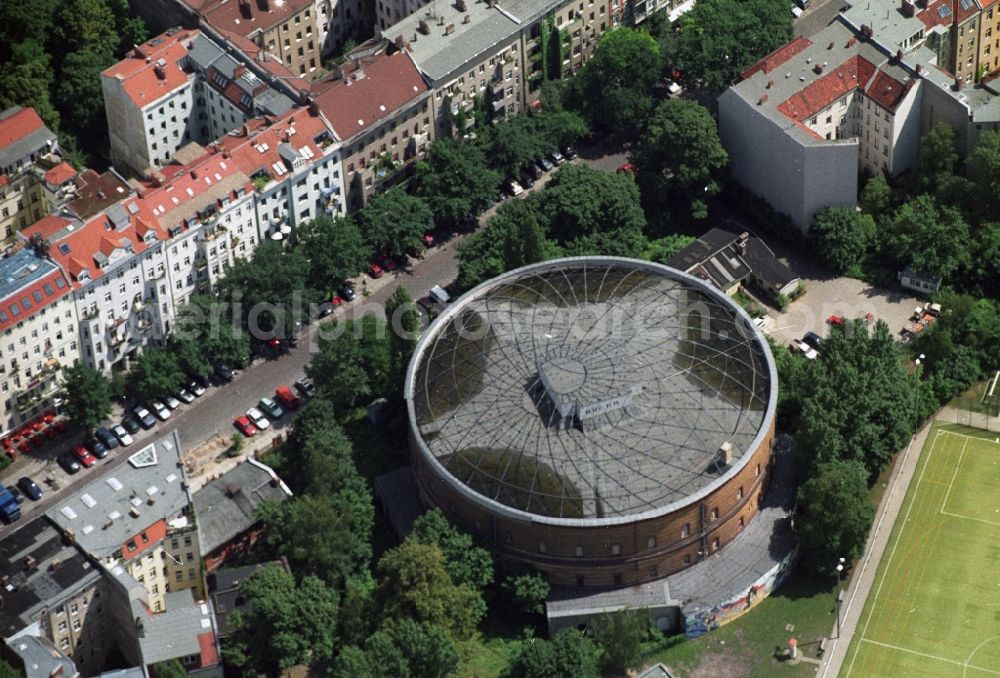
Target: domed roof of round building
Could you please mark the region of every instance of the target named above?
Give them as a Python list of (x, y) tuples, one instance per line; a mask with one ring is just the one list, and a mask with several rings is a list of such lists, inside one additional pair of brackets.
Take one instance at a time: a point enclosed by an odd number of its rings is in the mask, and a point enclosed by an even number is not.
[(737, 471), (764, 438), (775, 412), (776, 376), (768, 345), (742, 310), (718, 290), (697, 279), (661, 265), (619, 258), (589, 257), (545, 262), (513, 271), (477, 287), (450, 306), (425, 333), (410, 364), (405, 391), (418, 451), (451, 483), (472, 500), (540, 522), (610, 524), (664, 513), (705, 493)]

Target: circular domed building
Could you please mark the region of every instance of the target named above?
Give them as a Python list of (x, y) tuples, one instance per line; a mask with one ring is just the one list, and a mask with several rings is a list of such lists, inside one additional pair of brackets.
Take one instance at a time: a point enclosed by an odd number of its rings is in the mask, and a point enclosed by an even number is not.
[(742, 309), (710, 285), (666, 266), (621, 258), (585, 257), (552, 261), (517, 269), (478, 286), (448, 307), (421, 338), (409, 367), (405, 386), (415, 478), (423, 502), (442, 508), (455, 522), (491, 541), (500, 557), (532, 564), (556, 586), (605, 587), (637, 584), (670, 575), (725, 547), (758, 513), (772, 462), (777, 379), (769, 347)]

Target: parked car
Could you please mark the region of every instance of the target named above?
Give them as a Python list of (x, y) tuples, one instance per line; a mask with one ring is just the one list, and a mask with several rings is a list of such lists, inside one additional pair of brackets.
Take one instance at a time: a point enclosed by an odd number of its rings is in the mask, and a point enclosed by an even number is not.
[(378, 256), (377, 262), (383, 270), (391, 272), (397, 270), (399, 266), (398, 262), (390, 256), (386, 255)]
[(355, 300), (357, 295), (352, 283), (345, 281), (338, 291), (339, 296), (345, 301), (348, 302)]
[(296, 410), (301, 404), (301, 400), (287, 385), (281, 385), (276, 389), (275, 396), (277, 400), (285, 410)]
[(151, 400), (149, 404), (156, 416), (158, 418), (162, 421), (166, 421), (171, 416), (171, 412), (164, 404), (157, 400)]
[(578, 156), (577, 152), (574, 147), (568, 145), (561, 148), (562, 154), (567, 160), (572, 160), (577, 158)]
[(119, 441), (113, 433), (113, 432), (106, 427), (98, 427), (95, 431), (95, 437), (109, 450), (116, 449), (119, 445)]
[(525, 173), (521, 173), (520, 178), (520, 182), (526, 189), (534, 187), (535, 182), (534, 178), (529, 174)]
[(802, 341), (804, 343), (816, 350), (820, 352), (823, 341), (821, 337), (814, 332), (810, 331), (804, 334)]
[(25, 476), (18, 479), (17, 486), (23, 494), (34, 501), (40, 500), (42, 496), (42, 492), (40, 488), (30, 477)]
[(234, 375), (234, 370), (225, 364), (219, 364), (214, 366), (214, 374), (223, 382), (228, 382), (232, 380)]
[(203, 393), (208, 388), (214, 385), (212, 380), (209, 375), (195, 375), (193, 378), (193, 383), (200, 387)]
[(550, 158), (554, 165), (558, 165), (562, 164), (565, 160), (564, 156), (557, 150), (553, 150), (548, 153), (549, 160)]
[(246, 415), (241, 415), (234, 420), (234, 426), (247, 437), (252, 437), (257, 432), (256, 428)]
[(637, 175), (638, 171), (636, 166), (630, 161), (625, 161), (616, 171), (619, 173), (632, 173), (633, 175)]
[(133, 440), (126, 428), (122, 425), (114, 425), (111, 430), (120, 444), (120, 445), (125, 446), (132, 444)]
[(122, 420), (120, 426), (126, 430), (126, 432), (131, 434), (136, 433), (142, 428), (139, 419), (132, 415), (126, 415)]
[(676, 97), (682, 93), (683, 89), (680, 85), (673, 80), (667, 79), (665, 83), (669, 96)]
[(258, 404), (258, 408), (267, 414), (271, 418), (276, 420), (281, 418), (285, 411), (272, 398), (264, 397), (259, 400)]
[(270, 427), (270, 422), (258, 408), (251, 408), (247, 411), (246, 416), (257, 429), (262, 431)]
[(791, 13), (794, 19), (801, 17), (803, 10), (794, 3), (791, 7)]
[(75, 474), (81, 470), (81, 466), (75, 457), (68, 453), (64, 453), (57, 457), (57, 462), (61, 468), (71, 475)]
[(538, 156), (534, 161), (537, 166), (544, 171), (547, 172), (553, 169), (554, 167), (553, 163), (549, 159), (544, 156)]
[(186, 389), (182, 387), (178, 392), (176, 397), (185, 404), (189, 404), (193, 402), (195, 398), (193, 394)]
[(14, 499), (17, 504), (23, 504), (25, 500), (25, 496), (23, 494), (16, 486), (12, 485), (7, 485), (6, 490), (12, 495)]
[(178, 408), (181, 403), (175, 396), (169, 395), (164, 398), (164, 402), (170, 410), (174, 410)]
[(91, 452), (86, 447), (78, 444), (73, 447), (72, 452), (77, 461), (84, 467), (89, 468), (96, 464), (97, 460)]
[(373, 261), (369, 263), (368, 272), (369, 276), (374, 279), (380, 279), (383, 275), (383, 271), (379, 264)]
[(435, 235), (430, 232), (426, 232), (422, 238), (423, 243), (425, 247), (432, 247), (435, 243)]
[(136, 405), (133, 409), (134, 414), (143, 428), (150, 429), (156, 424), (156, 420), (148, 410), (143, 405)]
[(531, 162), (527, 162), (522, 169), (522, 174), (530, 175), (532, 179), (537, 180), (541, 178), (543, 174), (542, 170), (538, 166)]
[(313, 398), (316, 393), (315, 383), (308, 377), (304, 377), (296, 381), (294, 385), (306, 398)]
[(186, 387), (189, 392), (196, 398), (202, 396), (206, 391), (205, 387), (196, 380), (192, 380)]
[(516, 181), (512, 179), (508, 181), (505, 187), (508, 193), (512, 196), (517, 196), (523, 193), (523, 187)]
[(96, 459), (105, 459), (108, 455), (108, 448), (98, 439), (94, 438), (86, 441), (85, 446)]

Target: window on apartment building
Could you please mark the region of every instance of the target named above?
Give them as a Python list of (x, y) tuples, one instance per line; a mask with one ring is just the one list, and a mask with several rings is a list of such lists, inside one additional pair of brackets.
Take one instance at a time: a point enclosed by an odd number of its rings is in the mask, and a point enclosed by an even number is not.
[(57, 627), (59, 632), (65, 632), (67, 629), (67, 622), (65, 621), (60, 621)]

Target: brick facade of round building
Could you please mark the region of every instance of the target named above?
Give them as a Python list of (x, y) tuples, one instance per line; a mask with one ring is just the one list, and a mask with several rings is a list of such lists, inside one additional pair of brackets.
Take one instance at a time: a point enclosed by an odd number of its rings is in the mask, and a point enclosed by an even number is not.
[[(776, 378), (769, 348), (739, 307), (702, 281), (659, 265), (614, 258), (593, 257), (547, 262), (506, 274), (464, 295), (424, 334), (408, 371), (405, 391), (409, 412), (413, 471), (423, 503), (441, 508), (454, 522), (490, 541), (501, 557), (534, 565), (554, 586), (609, 587), (649, 582), (677, 572), (724, 547), (758, 514), (772, 465)], [(580, 332), (578, 316), (606, 315), (622, 307), (626, 318), (644, 308), (655, 308), (652, 321), (626, 330), (601, 332), (589, 317)], [(463, 323), (479, 338), (465, 343), (448, 333)], [(731, 446), (731, 459), (722, 464), (723, 448)], [(702, 343), (690, 339), (696, 332), (707, 339)], [(611, 355), (593, 353), (612, 346)], [(659, 315), (661, 306), (674, 315)]]

